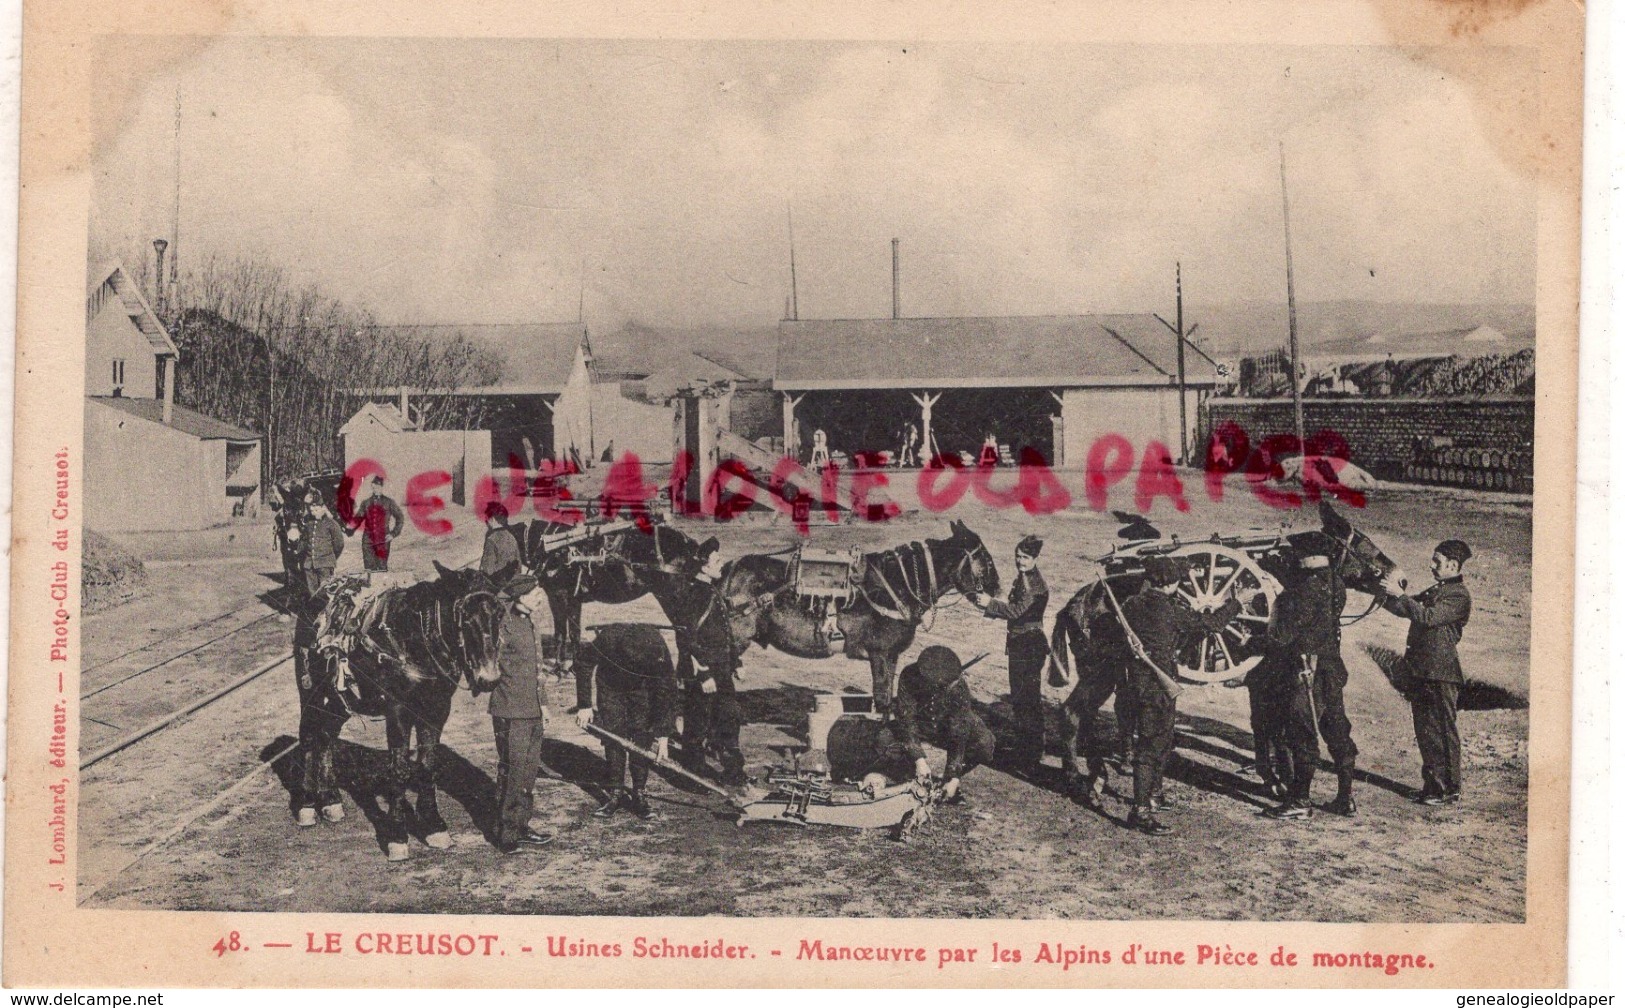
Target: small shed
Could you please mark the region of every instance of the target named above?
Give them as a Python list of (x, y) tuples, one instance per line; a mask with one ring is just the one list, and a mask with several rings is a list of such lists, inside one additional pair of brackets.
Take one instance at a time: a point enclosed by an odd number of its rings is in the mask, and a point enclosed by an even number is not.
[(199, 530), (226, 522), (234, 517), (257, 517), (261, 466), (261, 438), (253, 432), (156, 399), (93, 395), (86, 398), (85, 423), (86, 525), (103, 532)]

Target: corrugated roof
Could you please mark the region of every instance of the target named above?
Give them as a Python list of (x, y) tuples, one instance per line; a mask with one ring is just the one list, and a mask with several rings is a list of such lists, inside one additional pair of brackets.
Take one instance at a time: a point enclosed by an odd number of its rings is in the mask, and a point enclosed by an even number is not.
[[(203, 440), (259, 441), (262, 436), (251, 431), (180, 406), (172, 406), (169, 427)], [(154, 423), (163, 424), (163, 401), (156, 399), (98, 396), (91, 396), (87, 401), (103, 405)]]
[(577, 323), (521, 323), (497, 325), (440, 325), (411, 327), (414, 331), (446, 337), (462, 336), (472, 344), (498, 356), (503, 362), (501, 375), (496, 383), (458, 391), (491, 394), (556, 394), (561, 392), (569, 376), (575, 353), (586, 327)]
[(156, 353), (178, 356), (178, 351), (160, 320), (145, 299), (138, 285), (119, 263), (104, 263), (90, 268), (87, 277), (87, 327), (110, 297), (116, 299), (133, 324), (143, 333)]
[[(780, 324), (776, 388), (963, 387), (1078, 386), (1096, 384), (1166, 385), (1175, 379), (1177, 347), (1172, 333), (1152, 315), (1081, 315), (966, 318), (924, 318), (786, 321)], [(1216, 368), (1204, 353), (1187, 344), (1186, 383), (1206, 386), (1217, 382)]]
[(595, 381), (639, 380), (655, 375), (714, 380), (724, 378), (766, 380), (773, 375), (777, 332), (772, 328), (741, 328), (711, 327), (695, 329), (677, 329), (630, 323), (617, 331), (591, 335)]

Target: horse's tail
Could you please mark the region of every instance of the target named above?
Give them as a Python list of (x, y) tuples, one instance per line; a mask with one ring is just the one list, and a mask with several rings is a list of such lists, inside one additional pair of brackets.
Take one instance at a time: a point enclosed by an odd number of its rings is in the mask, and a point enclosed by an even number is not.
[(1070, 661), (1070, 639), (1078, 634), (1080, 629), (1073, 614), (1073, 605), (1069, 603), (1061, 609), (1056, 618), (1050, 641), (1049, 668), (1049, 681), (1052, 686), (1064, 686), (1071, 680)]

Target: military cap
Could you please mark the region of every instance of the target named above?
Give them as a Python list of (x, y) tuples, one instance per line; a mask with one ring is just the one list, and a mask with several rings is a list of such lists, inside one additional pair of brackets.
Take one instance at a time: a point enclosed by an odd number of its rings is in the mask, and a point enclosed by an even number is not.
[(1473, 554), (1465, 542), (1456, 539), (1452, 539), (1441, 542), (1434, 551), (1453, 561), (1459, 565), (1466, 562)]
[(1019, 541), (1015, 549), (1017, 553), (1036, 558), (1040, 555), (1044, 542), (1038, 535), (1029, 534)]
[(924, 682), (933, 689), (942, 689), (953, 683), (963, 672), (962, 664), (955, 653), (949, 648), (939, 645), (932, 645), (923, 650), (914, 664)]
[(503, 586), (502, 591), (511, 598), (519, 598), (535, 590), (539, 582), (535, 576), (527, 574), (522, 574), (514, 577)]

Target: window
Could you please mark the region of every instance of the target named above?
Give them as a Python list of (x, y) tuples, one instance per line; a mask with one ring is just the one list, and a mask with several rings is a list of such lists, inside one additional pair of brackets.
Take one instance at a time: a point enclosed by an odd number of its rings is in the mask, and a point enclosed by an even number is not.
[(112, 383), (115, 387), (122, 386), (125, 380), (125, 359), (112, 359)]

